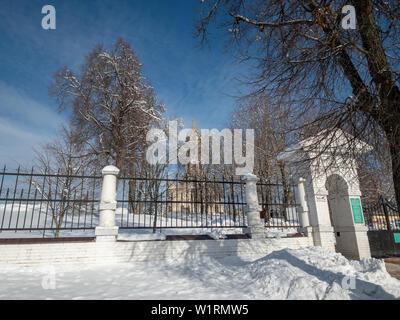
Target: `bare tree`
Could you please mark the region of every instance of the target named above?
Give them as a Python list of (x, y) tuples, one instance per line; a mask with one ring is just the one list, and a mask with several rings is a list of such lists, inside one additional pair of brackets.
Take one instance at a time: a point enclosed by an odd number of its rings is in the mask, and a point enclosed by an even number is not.
[(385, 137), (381, 135), (381, 139), (373, 141), (374, 151), (364, 155), (359, 159), (358, 174), (360, 181), (360, 187), (363, 198), (367, 202), (371, 202), (377, 200), (382, 195), (394, 201), (395, 197), (392, 176), (392, 170), (390, 152)]
[(257, 96), (252, 96), (242, 100), (240, 104), (235, 108), (231, 115), (233, 128), (250, 129), (255, 129), (255, 173), (264, 180), (270, 182), (275, 179), (283, 179), (282, 174), (286, 174), (285, 163), (281, 161), (277, 161), (277, 155), (286, 149), (290, 140), (289, 134), (287, 132), (287, 116), (282, 108), (270, 105), (265, 97)]
[[(324, 128), (340, 128), (356, 137), (349, 138), (344, 147), (351, 152), (356, 149), (355, 138), (360, 137), (370, 142), (377, 141), (377, 136), (383, 135), (389, 148), (394, 185), (397, 203), (400, 204), (400, 115), (399, 60), (400, 56), (399, 37), (399, 1), (367, 0), (318, 0), (279, 1), (275, 0), (205, 0), (202, 5), (203, 9), (197, 25), (198, 35), (205, 39), (210, 25), (215, 23), (227, 33), (230, 45), (241, 61), (252, 60), (256, 65), (256, 73), (249, 76), (246, 82), (254, 86), (253, 94), (261, 94), (269, 98), (270, 103), (287, 106), (290, 111), (292, 129), (301, 132), (306, 124), (309, 128), (305, 131), (311, 135)], [(355, 7), (357, 22), (357, 30), (347, 30), (342, 27), (342, 6), (351, 4)], [(320, 135), (320, 139), (337, 139), (336, 135), (329, 135), (331, 130), (325, 130), (326, 135)], [(330, 143), (325, 143), (325, 147), (329, 149)]]
[[(285, 110), (280, 105), (276, 106), (269, 104), (268, 100), (261, 96), (250, 96), (242, 100), (232, 113), (232, 123), (235, 128), (240, 128), (244, 129), (253, 128), (255, 132), (255, 153), (254, 151), (255, 164), (254, 173), (258, 175), (267, 185), (265, 189), (265, 200), (268, 204), (272, 202), (272, 190), (269, 185), (275, 181), (279, 181), (282, 186), (282, 191), (283, 197), (282, 201), (283, 205), (281, 209), (283, 218), (287, 218), (287, 214), (286, 209), (288, 206), (290, 194), (290, 174), (287, 164), (283, 161), (277, 161), (277, 155), (285, 150), (293, 139), (288, 131), (288, 117)], [(266, 207), (262, 209), (267, 213), (265, 220), (269, 219), (269, 208)]]
[(157, 102), (153, 87), (142, 74), (140, 62), (128, 43), (119, 38), (112, 49), (107, 51), (102, 45), (96, 46), (91, 53), (87, 55), (79, 73), (75, 74), (65, 66), (54, 75), (55, 80), (50, 88), (50, 94), (56, 98), (61, 111), (70, 108), (72, 122), (79, 132), (83, 143), (89, 147), (91, 154), (96, 156), (102, 165), (109, 164), (110, 161), (123, 171), (128, 171), (130, 175), (134, 174), (134, 168), (132, 164), (143, 155), (143, 148), (146, 135), (152, 124), (160, 121), (164, 109), (163, 105)]
[(76, 131), (72, 128), (62, 127), (60, 137), (53, 142), (42, 146), (39, 150), (35, 150), (36, 158), (36, 166), (43, 175), (30, 179), (30, 182), (36, 191), (46, 202), (46, 214), (50, 211), (52, 221), (50, 226), (54, 226), (55, 231), (54, 236), (58, 237), (61, 228), (68, 214), (74, 214), (79, 215), (84, 213), (93, 203), (88, 204), (88, 201), (92, 200), (96, 186), (93, 185), (93, 180), (87, 178), (83, 175), (92, 176), (95, 172), (94, 159), (87, 155), (87, 149), (80, 143), (80, 137), (76, 135)]

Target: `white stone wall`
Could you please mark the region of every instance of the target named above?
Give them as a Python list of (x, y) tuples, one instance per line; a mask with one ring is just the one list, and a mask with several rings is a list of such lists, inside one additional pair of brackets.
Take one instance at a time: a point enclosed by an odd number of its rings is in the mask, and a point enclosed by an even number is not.
[(36, 265), (79, 264), (99, 264), (138, 261), (150, 261), (185, 258), (197, 258), (201, 256), (222, 257), (235, 255), (247, 259), (257, 259), (276, 250), (280, 250), (284, 248), (299, 248), (313, 245), (312, 237), (294, 237), (292, 238), (278, 238), (249, 240), (250, 239), (224, 240), (201, 240), (179, 241), (133, 241), (125, 242), (121, 241), (113, 242), (73, 242), (30, 244), (14, 244), (0, 245), (0, 267), (29, 266)]

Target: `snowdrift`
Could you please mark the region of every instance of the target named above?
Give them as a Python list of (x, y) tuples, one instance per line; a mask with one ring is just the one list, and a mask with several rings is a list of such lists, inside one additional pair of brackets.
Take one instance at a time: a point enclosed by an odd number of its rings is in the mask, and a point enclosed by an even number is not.
[(161, 299), (306, 299), (400, 299), (400, 281), (391, 277), (387, 272), (383, 260), (367, 259), (360, 261), (349, 261), (341, 255), (319, 247), (310, 247), (302, 249), (276, 251), (255, 261), (245, 261), (237, 257), (229, 257), (222, 259), (205, 258), (194, 260), (181, 260), (158, 262), (119, 264), (96, 266), (65, 266), (54, 268), (56, 290), (43, 290), (40, 285), (43, 277), (49, 274), (49, 268), (42, 269), (0, 270), (0, 299)]

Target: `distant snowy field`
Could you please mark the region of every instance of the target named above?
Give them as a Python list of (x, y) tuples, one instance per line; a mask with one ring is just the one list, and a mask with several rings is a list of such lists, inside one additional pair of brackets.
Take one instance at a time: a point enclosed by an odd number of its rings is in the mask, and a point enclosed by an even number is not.
[[(156, 222), (157, 233), (161, 233), (164, 235), (178, 235), (187, 234), (191, 235), (206, 234), (216, 239), (224, 238), (224, 234), (240, 234), (243, 232), (240, 226), (247, 223), (241, 219), (234, 221), (232, 214), (200, 214), (194, 215), (186, 214), (179, 212), (172, 212), (167, 216), (158, 216)], [(5, 229), (10, 228), (50, 228), (55, 226), (54, 222), (50, 213), (46, 213), (46, 208), (38, 206), (19, 204), (14, 205), (10, 204), (0, 204), (0, 226)], [(144, 214), (136, 214), (128, 213), (128, 209), (119, 207), (116, 211), (116, 225), (120, 227), (135, 227), (132, 229), (119, 229), (119, 239), (126, 240), (133, 240), (136, 235), (153, 233), (152, 228), (154, 224), (154, 215)], [(60, 237), (94, 237), (94, 227), (99, 224), (99, 215), (96, 209), (92, 215), (83, 211), (80, 215), (76, 213), (67, 215), (63, 221), (62, 227), (67, 229), (72, 227), (72, 225), (89, 228), (86, 230), (60, 230)], [(269, 228), (267, 232), (267, 237), (280, 237), (296, 233), (298, 229), (285, 227), (298, 224), (296, 220), (285, 221), (281, 218), (272, 218), (270, 223), (275, 226), (280, 226), (275, 228)], [(0, 238), (38, 238), (43, 237), (43, 231), (39, 230), (28, 231), (28, 230), (11, 231), (4, 230), (0, 232)], [(54, 237), (54, 231), (46, 230), (44, 236), (47, 237)], [(292, 216), (295, 214), (288, 210), (288, 215)], [(203, 226), (214, 226), (207, 229)], [(147, 226), (147, 230), (141, 227)]]
[(340, 255), (319, 247), (311, 247), (297, 250), (284, 249), (273, 253), (255, 261), (244, 261), (237, 257), (230, 257), (222, 259), (203, 258), (196, 260), (180, 260), (149, 263), (129, 263), (97, 266), (66, 266), (0, 270), (0, 299), (400, 299), (400, 281), (393, 278), (387, 273), (384, 263), (380, 260), (370, 259), (360, 261), (350, 261)]

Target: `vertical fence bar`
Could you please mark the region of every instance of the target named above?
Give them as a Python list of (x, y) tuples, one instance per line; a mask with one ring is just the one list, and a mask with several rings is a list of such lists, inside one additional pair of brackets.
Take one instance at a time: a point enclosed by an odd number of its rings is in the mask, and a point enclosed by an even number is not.
[(9, 188), (7, 188), (5, 199), (3, 214), (1, 226), (1, 230), (3, 230), (3, 227), (6, 213), (7, 203), (9, 192)]
[(22, 188), (21, 190), (19, 202), (17, 214), (17, 219), (15, 224), (15, 228), (16, 230), (14, 231), (17, 231), (18, 227), (19, 219), (20, 214), (21, 204), (23, 197), (24, 189)]
[(387, 230), (390, 231), (392, 230), (390, 219), (389, 217), (387, 205), (384, 198), (381, 195), (381, 200), (383, 212), (385, 217), (386, 221)]
[(11, 207), (10, 217), (9, 222), (8, 228), (10, 229), (11, 227), (11, 222), (14, 209), (15, 196), (16, 194), (18, 182), (19, 175), (20, 171), (20, 167), (18, 167), (15, 183), (13, 195)]

